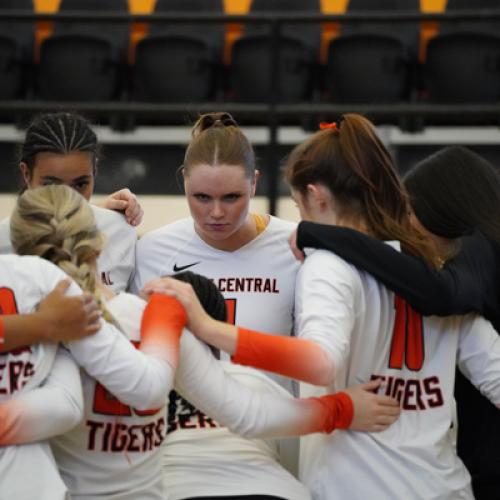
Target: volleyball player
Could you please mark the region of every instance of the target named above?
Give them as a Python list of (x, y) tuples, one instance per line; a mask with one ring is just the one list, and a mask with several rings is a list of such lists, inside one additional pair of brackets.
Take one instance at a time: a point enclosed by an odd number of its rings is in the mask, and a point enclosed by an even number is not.
[[(72, 187), (88, 200), (92, 196), (98, 163), (98, 146), (97, 137), (86, 120), (77, 114), (59, 112), (43, 114), (35, 118), (27, 130), (25, 139), (20, 149), (19, 166), (25, 186), (29, 189), (48, 184), (65, 184)], [(98, 260), (98, 270), (102, 281), (114, 291), (126, 290), (134, 269), (136, 234), (134, 228), (127, 223), (123, 215), (115, 211), (92, 206), (100, 230), (105, 234), (107, 241)], [(127, 218), (132, 225), (137, 225), (142, 217), (142, 209), (134, 196), (126, 189), (115, 193), (108, 198), (105, 204), (107, 208), (116, 208), (124, 211)], [(9, 234), (9, 218), (0, 223), (0, 253), (12, 252)]]
[[(171, 387), (178, 355), (178, 339), (183, 326), (181, 321), (174, 329), (166, 329), (153, 322), (143, 336), (140, 351), (135, 349), (123, 334), (104, 322), (98, 333), (85, 339), (66, 343), (71, 355), (85, 370), (83, 378), (86, 416), (86, 420), (68, 434), (54, 438), (52, 445), (63, 478), (73, 497), (118, 493), (130, 490), (130, 495), (148, 495), (162, 498), (160, 473), (155, 468), (156, 461), (150, 459), (163, 440), (165, 396)], [(95, 224), (94, 211), (76, 191), (65, 186), (48, 186), (28, 190), (20, 197), (10, 221), (13, 247), (19, 254), (37, 254), (51, 260), (70, 275), (87, 291), (94, 293), (99, 303), (104, 307), (104, 297), (108, 298), (103, 312), (110, 311), (122, 330), (129, 332), (129, 323), (135, 326), (138, 320), (134, 313), (134, 304), (143, 301), (126, 293), (110, 298), (114, 294), (96, 279), (95, 263), (104, 239)], [(54, 413), (53, 418), (43, 420), (46, 425), (28, 426), (33, 416), (31, 412), (23, 423), (29, 437), (37, 432), (37, 440), (45, 439), (59, 433), (58, 418), (64, 418), (56, 413), (50, 400), (40, 402), (45, 406), (39, 409), (42, 415)], [(134, 454), (133, 467), (141, 474), (127, 475), (130, 465), (124, 446), (129, 446), (131, 454), (137, 448), (141, 453)], [(167, 300), (169, 307), (160, 311), (160, 320), (168, 313), (178, 311), (182, 322), (182, 309)], [(114, 457), (105, 471), (94, 464), (104, 450), (107, 461)], [(119, 415), (132, 414), (130, 426), (117, 422), (117, 407)], [(28, 399), (29, 408), (33, 408), (32, 398), (38, 397), (30, 391), (23, 396)], [(28, 290), (33, 284), (27, 279), (24, 285)], [(162, 303), (165, 299), (155, 299), (153, 303)], [(110, 394), (120, 397), (119, 403)], [(152, 308), (145, 321), (154, 313)], [(158, 321), (153, 314), (151, 321)]]
[[(479, 155), (464, 147), (452, 146), (443, 149), (424, 159), (408, 172), (404, 180), (414, 215), (414, 221), (423, 230), (430, 233), (429, 237), (438, 242), (438, 247), (452, 249), (445, 253), (446, 261), (441, 270), (430, 267), (424, 259), (398, 252), (391, 247), (369, 236), (350, 229), (306, 222), (299, 224), (297, 242), (299, 250), (305, 247), (322, 248), (332, 250), (343, 258), (371, 274), (410, 303), (416, 310), (424, 314), (451, 315), (476, 311), (492, 322), (496, 330), (500, 332), (500, 251), (500, 182), (495, 168)], [(500, 442), (496, 431), (500, 422), (500, 413), (461, 374), (457, 373), (455, 396), (457, 400), (458, 418), (458, 452), (472, 476), (472, 485), (476, 499), (489, 500), (497, 499), (500, 489)]]
[[(212, 279), (227, 301), (229, 322), (264, 331), (274, 335), (289, 335), (293, 327), (293, 310), (295, 279), (299, 267), (288, 248), (287, 238), (296, 225), (271, 216), (249, 213), (249, 203), (255, 192), (258, 175), (253, 148), (229, 113), (210, 113), (200, 117), (192, 131), (192, 140), (186, 151), (182, 170), (186, 195), (192, 217), (170, 224), (143, 236), (138, 243), (134, 287), (137, 291), (151, 279), (188, 269), (204, 275)], [(192, 432), (179, 432), (166, 439), (184, 440), (183, 455), (176, 453), (179, 464), (186, 464), (183, 475), (179, 475), (178, 485), (184, 485), (186, 477), (205, 467), (200, 450), (211, 450), (214, 465), (211, 476), (212, 495), (224, 496), (257, 493), (263, 470), (240, 450), (238, 468), (246, 471), (245, 477), (234, 475), (232, 490), (227, 490), (225, 486), (228, 481), (226, 470), (234, 470), (233, 458), (227, 454), (224, 440), (218, 441), (199, 424)], [(292, 471), (296, 471), (296, 443), (281, 443), (281, 459)], [(187, 421), (199, 419), (199, 409), (187, 406), (183, 409)], [(291, 382), (281, 377), (274, 377), (282, 386), (291, 392)], [(175, 415), (179, 412), (179, 400), (174, 400), (171, 410)], [(289, 489), (285, 488), (281, 495), (286, 497)]]
[[(189, 317), (188, 326), (205, 341), (232, 354), (233, 361), (279, 372), (333, 390), (364, 380), (382, 379), (385, 384), (384, 392), (397, 398), (402, 406), (401, 416), (395, 424), (381, 434), (337, 432), (330, 436), (310, 436), (302, 441), (301, 477), (317, 499), (344, 498), (438, 498), (442, 499), (473, 498), (468, 472), (456, 454), (449, 431), (453, 410), (453, 388), (456, 362), (469, 379), (496, 405), (500, 405), (500, 342), (491, 325), (482, 319), (469, 316), (450, 319), (421, 318), (403, 300), (396, 297), (367, 274), (358, 272), (339, 257), (329, 252), (317, 251), (307, 258), (299, 274), (297, 286), (297, 325), (299, 338), (274, 337), (216, 322), (205, 317), (188, 288), (167, 280), (169, 289), (186, 307)], [(433, 250), (422, 236), (411, 228), (405, 196), (389, 155), (368, 121), (357, 115), (345, 115), (340, 127), (331, 124), (295, 149), (288, 160), (287, 176), (303, 219), (353, 228), (382, 239), (397, 240), (406, 251), (436, 261)]]

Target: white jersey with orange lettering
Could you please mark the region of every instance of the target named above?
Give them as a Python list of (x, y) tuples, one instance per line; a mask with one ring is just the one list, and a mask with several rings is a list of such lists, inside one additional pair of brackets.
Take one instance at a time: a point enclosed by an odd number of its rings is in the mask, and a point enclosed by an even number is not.
[[(135, 229), (127, 223), (123, 215), (115, 211), (109, 210), (91, 205), (99, 229), (106, 237), (105, 245), (97, 260), (98, 273), (103, 283), (115, 292), (123, 291), (127, 289), (133, 275), (135, 263), (135, 248), (137, 237)], [(0, 221), (0, 254), (7, 254), (13, 252), (10, 236), (10, 217)]]
[[(100, 383), (86, 373), (82, 372), (85, 412), (83, 421), (71, 431), (52, 440), (52, 448), (62, 476), (69, 489), (72, 499), (96, 499), (110, 496), (117, 500), (158, 500), (164, 498), (162, 489), (159, 452), (166, 431), (166, 412), (165, 403), (168, 390), (166, 386), (158, 408), (152, 409), (138, 409), (123, 403), (116, 398)], [(121, 330), (137, 348), (140, 343), (140, 327), (142, 315), (146, 303), (141, 299), (131, 294), (123, 293), (108, 301), (106, 305)], [(115, 363), (115, 370), (119, 372), (122, 368)]]
[[(66, 498), (66, 488), (59, 475), (52, 454), (46, 442), (0, 447), (0, 499), (18, 498), (61, 499)], [(61, 270), (52, 264), (37, 257), (28, 256), (2, 255), (0, 259), (0, 308), (2, 314), (30, 313), (34, 311), (39, 302), (66, 276)], [(52, 369), (59, 357), (56, 344), (46, 343), (39, 343), (0, 353), (0, 402), (11, 402), (24, 394), (32, 392), (49, 378)], [(7, 443), (30, 441), (31, 429), (27, 426), (18, 429), (15, 411), (2, 412), (1, 418), (0, 433)], [(81, 416), (81, 410), (78, 406), (80, 388), (78, 384), (73, 402), (70, 394), (64, 409), (60, 404), (58, 411), (68, 411), (65, 420), (75, 424)], [(68, 372), (68, 376), (79, 383), (78, 371), (73, 361), (66, 355), (65, 367), (73, 371)], [(67, 293), (72, 294), (82, 293), (73, 283)], [(73, 408), (74, 400), (77, 407)]]
[[(150, 280), (159, 276), (171, 275), (188, 269), (212, 279), (225, 298), (228, 310), (228, 321), (241, 326), (277, 335), (291, 335), (293, 328), (294, 294), (295, 280), (299, 265), (289, 248), (288, 237), (295, 228), (296, 224), (271, 216), (267, 227), (256, 238), (239, 249), (231, 252), (219, 250), (205, 243), (195, 231), (193, 218), (186, 218), (153, 231), (145, 235), (138, 241), (136, 256), (136, 272), (132, 288), (136, 292)], [(297, 473), (298, 453), (297, 439), (280, 443), (281, 462), (293, 473)], [(281, 376), (267, 373), (274, 380), (291, 393), (297, 392), (292, 381)], [(197, 442), (202, 447), (200, 439), (206, 435), (201, 431), (197, 440), (193, 442), (193, 453)], [(207, 436), (211, 445), (215, 447), (216, 441)], [(220, 449), (221, 457), (225, 453), (223, 445)]]
[(484, 319), (471, 316), (446, 318), (433, 317), (422, 319), (403, 301), (395, 296), (366, 273), (361, 272), (331, 252), (315, 251), (306, 260), (298, 275), (296, 295), (297, 319), (296, 327), (300, 336), (318, 342), (331, 357), (336, 373), (330, 387), (320, 389), (304, 384), (301, 388), (301, 396), (307, 396), (336, 391), (377, 378), (384, 380), (380, 392), (400, 399), (402, 413), (398, 420), (382, 433), (337, 431), (330, 435), (307, 436), (301, 440), (301, 478), (310, 489), (314, 500), (337, 498), (385, 500), (390, 499), (472, 499), (469, 474), (455, 452), (450, 431), (453, 415), (453, 389), (456, 364), (493, 404), (500, 404), (500, 338)]
[[(269, 223), (263, 232), (250, 242), (239, 249), (231, 252), (219, 250), (205, 243), (196, 233), (193, 220), (189, 217), (155, 230), (143, 236), (137, 244), (136, 271), (132, 289), (136, 292), (151, 279), (161, 276), (171, 275), (187, 269), (210, 278), (217, 286), (226, 300), (229, 316), (228, 321), (244, 327), (278, 335), (290, 335), (293, 328), (293, 311), (295, 279), (299, 266), (288, 246), (288, 237), (295, 228), (295, 224), (271, 216)], [(289, 382), (284, 382), (285, 388)]]

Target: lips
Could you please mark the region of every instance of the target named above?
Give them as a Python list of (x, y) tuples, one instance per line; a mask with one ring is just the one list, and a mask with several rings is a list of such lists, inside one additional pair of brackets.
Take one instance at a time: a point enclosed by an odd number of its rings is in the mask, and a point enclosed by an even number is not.
[(219, 224), (208, 224), (206, 225), (209, 230), (214, 231), (224, 231), (228, 226), (228, 224), (223, 224), (217, 223)]

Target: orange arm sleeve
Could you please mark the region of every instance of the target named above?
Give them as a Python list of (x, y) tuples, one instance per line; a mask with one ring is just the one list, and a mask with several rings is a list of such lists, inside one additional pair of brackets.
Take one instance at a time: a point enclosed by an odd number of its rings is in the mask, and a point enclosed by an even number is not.
[(157, 352), (155, 346), (162, 345), (167, 345), (167, 349), (173, 354), (178, 353), (179, 347), (179, 340), (183, 329), (187, 322), (187, 317), (184, 308), (175, 298), (159, 294), (152, 294), (142, 316), (141, 329), (141, 351), (153, 350)]
[(235, 353), (231, 358), (234, 363), (249, 366), (283, 375), (287, 377), (317, 385), (327, 385), (332, 382), (334, 371), (333, 363), (320, 345), (309, 340), (292, 337), (287, 337), (265, 334), (242, 328), (238, 328), (238, 339)]

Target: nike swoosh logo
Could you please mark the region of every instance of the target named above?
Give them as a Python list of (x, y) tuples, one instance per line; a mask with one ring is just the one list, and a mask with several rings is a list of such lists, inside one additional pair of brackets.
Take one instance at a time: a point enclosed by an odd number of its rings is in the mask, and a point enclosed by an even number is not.
[(174, 264), (173, 269), (174, 272), (179, 272), (183, 271), (200, 263), (202, 261), (199, 261), (197, 262), (182, 266), (177, 266), (177, 264)]

